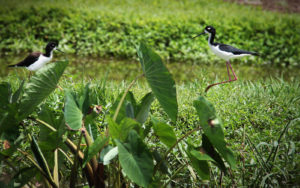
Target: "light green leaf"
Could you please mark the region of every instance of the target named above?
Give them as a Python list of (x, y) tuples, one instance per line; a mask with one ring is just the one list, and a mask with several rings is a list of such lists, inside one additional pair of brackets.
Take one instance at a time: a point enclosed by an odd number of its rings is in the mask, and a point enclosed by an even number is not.
[(49, 64), (44, 67), (38, 71), (34, 74), (29, 81), (25, 86), (24, 92), (20, 102), (20, 111), (22, 115), (22, 117), (26, 117), (33, 112), (36, 107), (53, 91), (54, 91), (58, 84), (59, 80), (68, 64), (68, 62), (66, 61), (60, 61), (62, 62), (57, 62)]
[(128, 135), (128, 138), (125, 144), (116, 139), (115, 141), (116, 141), (118, 147), (119, 155), (119, 159), (121, 166), (128, 177), (130, 179), (138, 185), (143, 187), (147, 187), (151, 181), (154, 167), (152, 156), (149, 150), (145, 144), (143, 142), (137, 133), (133, 130), (131, 130)]
[(236, 168), (236, 161), (233, 152), (228, 148), (227, 147), (224, 138), (223, 128), (221, 122), (217, 116), (214, 108), (212, 104), (203, 97), (199, 97), (198, 99), (194, 101), (194, 106), (200, 119), (200, 125), (202, 126), (204, 133), (208, 138), (212, 145), (217, 149), (220, 154), (229, 164), (232, 168)]
[(143, 43), (141, 43), (138, 48), (137, 51), (143, 71), (148, 82), (154, 94), (165, 111), (174, 123), (177, 120), (178, 108), (176, 92), (176, 87), (175, 82), (172, 78), (172, 76), (168, 70), (163, 63), (161, 59), (158, 54), (157, 54), (149, 48)]
[(76, 100), (74, 96), (71, 91), (67, 90), (65, 92), (65, 103), (64, 114), (66, 123), (73, 129), (76, 130), (80, 129), (82, 126), (82, 121), (83, 115), (76, 102)]
[(114, 159), (118, 154), (118, 147), (115, 147), (113, 148), (106, 153), (103, 158), (103, 165), (108, 165), (112, 159)]
[(170, 148), (171, 147), (176, 143), (177, 139), (175, 134), (172, 128), (172, 127), (167, 124), (163, 122), (160, 122), (154, 118), (151, 118), (153, 125), (154, 132), (165, 145)]

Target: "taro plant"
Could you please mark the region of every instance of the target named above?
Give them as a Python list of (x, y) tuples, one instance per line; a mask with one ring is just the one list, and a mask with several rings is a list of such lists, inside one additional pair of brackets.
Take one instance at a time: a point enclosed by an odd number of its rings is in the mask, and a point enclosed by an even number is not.
[[(210, 164), (213, 163), (226, 175), (227, 173), (225, 162), (232, 168), (236, 168), (236, 162), (232, 151), (226, 145), (221, 121), (217, 116), (213, 106), (205, 98), (201, 97), (193, 102), (200, 120), (200, 126), (182, 135), (177, 136), (173, 130), (177, 120), (178, 112), (178, 108), (176, 90), (176, 85), (170, 73), (163, 63), (160, 57), (142, 42), (137, 49), (141, 64), (143, 73), (130, 83), (129, 87), (118, 97), (110, 109), (108, 114), (105, 118), (105, 123), (97, 124), (97, 118), (90, 118), (88, 111), (101, 104), (92, 104), (90, 101), (88, 85), (81, 94), (66, 90), (65, 94), (66, 98), (64, 112), (66, 123), (72, 131), (78, 131), (78, 141), (77, 150), (74, 150), (74, 161), (79, 161), (83, 169), (88, 169), (83, 171), (87, 178), (90, 186), (101, 187), (107, 186), (112, 187), (116, 187), (137, 185), (143, 187), (153, 187), (162, 186), (166, 187), (181, 170), (188, 166), (191, 171), (195, 170), (200, 179), (205, 180), (210, 180)], [(137, 103), (134, 95), (130, 90), (137, 80), (143, 76), (145, 77), (152, 91), (148, 93)], [(178, 170), (172, 171), (168, 165), (170, 156), (175, 148), (179, 147), (179, 143), (183, 146), (182, 155), (186, 157), (185, 162)], [(157, 100), (170, 119), (173, 126), (153, 116), (149, 119), (151, 105), (156, 98)], [(188, 137), (195, 133), (199, 134), (202, 133), (202, 144), (201, 146), (188, 142)], [(80, 145), (83, 136), (85, 139), (83, 146)], [(91, 125), (96, 126), (96, 128), (86, 127)], [(156, 140), (157, 144), (152, 141)]]
[[(34, 170), (41, 175), (36, 181), (44, 180), (44, 186), (51, 187), (65, 186), (66, 180), (70, 187), (87, 184), (91, 187), (131, 187), (135, 186), (146, 187), (168, 187), (180, 172), (189, 171), (193, 177), (200, 180), (195, 186), (207, 185), (211, 174), (210, 164), (215, 165), (222, 172), (221, 176), (228, 174), (228, 168), (236, 168), (236, 162), (233, 152), (227, 147), (224, 137), (222, 122), (218, 117), (212, 104), (203, 97), (200, 97), (194, 101), (194, 106), (199, 119), (199, 126), (187, 132), (179, 134), (175, 132), (178, 116), (178, 108), (176, 88), (175, 82), (159, 56), (142, 42), (137, 49), (143, 72), (132, 81), (126, 90), (117, 97), (113, 105), (107, 111), (103, 110), (105, 104), (99, 102), (99, 97), (88, 84), (79, 91), (64, 88), (65, 98), (64, 107), (59, 112), (51, 110), (44, 105), (33, 120), (38, 123), (40, 130), (39, 136), (31, 135), (26, 136), (30, 139), (32, 154), (19, 149), (31, 163), (30, 169), (22, 170)], [(40, 72), (26, 85), (24, 94), (20, 101), (21, 106), (16, 107), (17, 115), (13, 116), (25, 118), (33, 112), (36, 107), (56, 86), (58, 80), (67, 63), (61, 63)], [(131, 88), (140, 77), (145, 77), (152, 91), (147, 93), (138, 102)], [(165, 119), (160, 119), (151, 112), (151, 106), (156, 99), (163, 110), (166, 114)], [(48, 82), (52, 82), (52, 78), (45, 82), (45, 79), (52, 75), (56, 78), (47, 92), (40, 92), (43, 84), (48, 86)], [(33, 182), (33, 176), (28, 177), (23, 174), (23, 184)], [(1, 122), (1, 128), (7, 121), (7, 113), (2, 113)], [(190, 141), (195, 138), (202, 141), (197, 144)], [(69, 176), (59, 172), (63, 170), (69, 170)], [(176, 167), (170, 166), (171, 161), (178, 163)], [(30, 96), (35, 96), (39, 101), (34, 101)], [(43, 77), (43, 82), (37, 82)], [(180, 159), (173, 156), (180, 155)], [(20, 173), (16, 173), (18, 178)], [(67, 165), (62, 163), (66, 161)]]
[[(21, 82), (19, 87), (14, 93), (9, 83), (1, 83), (0, 88), (1, 97), (0, 116), (0, 133), (1, 139), (7, 144), (0, 153), (0, 159), (10, 165), (10, 160), (13, 160), (14, 154), (16, 152), (22, 153), (28, 160), (32, 162), (32, 166), (22, 168), (20, 164), (19, 168), (14, 168), (16, 174), (9, 185), (13, 186), (16, 182), (21, 188), (25, 183), (30, 184), (29, 180), (35, 176), (36, 170), (40, 171), (43, 177), (47, 179), (47, 184), (50, 184), (54, 187), (58, 187), (58, 183), (55, 175), (51, 175), (49, 168), (34, 136), (30, 133), (21, 132), (22, 129), (26, 129), (27, 124), (30, 119), (29, 115), (31, 115), (39, 104), (50, 95), (50, 93), (56, 89), (59, 79), (62, 75), (68, 63), (67, 61), (63, 61), (50, 64), (37, 72), (34, 76), (32, 76), (28, 83), (24, 84), (24, 81)], [(31, 150), (33, 155), (26, 152), (21, 149), (21, 144), (24, 140), (24, 137), (29, 139), (31, 143)]]

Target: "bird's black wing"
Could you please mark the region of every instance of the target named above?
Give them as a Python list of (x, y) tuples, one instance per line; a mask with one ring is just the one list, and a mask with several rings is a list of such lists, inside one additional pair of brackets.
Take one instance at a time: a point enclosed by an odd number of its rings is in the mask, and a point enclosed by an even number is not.
[(223, 44), (217, 44), (219, 45), (219, 49), (223, 51), (230, 52), (234, 54), (235, 55), (247, 54), (254, 55), (258, 55), (258, 53), (254, 52), (247, 51), (235, 48), (235, 47), (229, 45)]
[(34, 62), (38, 60), (39, 56), (43, 53), (39, 52), (34, 52), (30, 54), (29, 54), (25, 59), (17, 64), (9, 66), (11, 67), (15, 66), (16, 67), (27, 67), (34, 63)]

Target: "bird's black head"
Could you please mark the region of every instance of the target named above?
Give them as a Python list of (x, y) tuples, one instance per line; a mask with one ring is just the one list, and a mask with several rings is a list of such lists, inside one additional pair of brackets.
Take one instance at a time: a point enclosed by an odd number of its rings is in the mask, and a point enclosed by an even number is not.
[(55, 48), (59, 45), (58, 44), (57, 42), (49, 42), (46, 47), (46, 52), (50, 52), (54, 50), (55, 49), (57, 49)]
[(204, 30), (205, 33), (212, 33), (210, 34), (215, 33), (216, 33), (216, 31), (214, 27), (210, 26), (206, 26)]
[(201, 33), (194, 37), (192, 38), (195, 38), (201, 35), (206, 34), (215, 34), (216, 32), (215, 28), (211, 26), (206, 26), (204, 30), (205, 31)]

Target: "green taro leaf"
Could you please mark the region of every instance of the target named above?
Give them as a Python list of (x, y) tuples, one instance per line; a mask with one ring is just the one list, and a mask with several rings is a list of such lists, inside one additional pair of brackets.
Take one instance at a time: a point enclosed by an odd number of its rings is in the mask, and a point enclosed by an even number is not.
[(34, 74), (29, 81), (25, 86), (24, 92), (20, 102), (20, 111), (23, 117), (26, 117), (33, 112), (37, 105), (39, 105), (51, 92), (55, 90), (59, 81), (59, 80), (68, 64), (68, 62), (66, 61), (60, 61), (62, 62), (57, 62), (49, 64), (44, 67), (38, 71)]
[(89, 162), (92, 158), (94, 156), (101, 151), (101, 150), (105, 145), (108, 141), (109, 139), (108, 137), (104, 137), (98, 136), (97, 138), (92, 145), (88, 147), (87, 152), (84, 156), (83, 164), (83, 168), (85, 166), (87, 162)]
[(147, 120), (151, 105), (155, 98), (153, 97), (155, 97), (153, 93), (152, 92), (147, 94), (142, 98), (142, 99), (140, 104), (137, 107), (137, 109), (136, 120), (142, 124)]
[(175, 134), (172, 128), (172, 127), (167, 124), (163, 122), (159, 122), (157, 119), (153, 118), (151, 118), (153, 125), (154, 132), (165, 145), (170, 148), (171, 147), (176, 143), (177, 139)]
[(125, 173), (129, 178), (130, 179), (138, 185), (143, 187), (147, 187), (151, 181), (152, 180), (153, 170), (154, 166), (152, 156), (149, 150), (145, 144), (143, 142), (135, 130), (131, 130), (128, 135), (128, 137), (126, 143), (123, 143), (116, 139), (115, 140), (118, 146), (119, 158), (120, 163)]
[(217, 118), (216, 112), (212, 104), (203, 97), (199, 97), (198, 99), (194, 101), (194, 106), (200, 119), (200, 123), (203, 129), (204, 133), (208, 138), (208, 139), (211, 143), (217, 150), (220, 154), (229, 164), (233, 169), (236, 168), (236, 161), (233, 152), (228, 148), (227, 147), (224, 138), (223, 128), (221, 122), (218, 117)]
[(11, 96), (11, 86), (10, 84), (6, 82), (2, 82), (1, 84), (0, 82), (0, 107), (1, 109), (5, 109), (9, 103)]
[(137, 51), (141, 64), (143, 71), (148, 82), (155, 96), (165, 111), (172, 120), (174, 122), (176, 122), (178, 112), (178, 108), (176, 92), (176, 87), (175, 82), (172, 78), (172, 76), (168, 70), (163, 63), (161, 59), (158, 54), (157, 54), (149, 48), (143, 43), (141, 43), (138, 48)]
[(81, 128), (82, 126), (82, 120), (83, 116), (82, 112), (79, 108), (76, 101), (75, 97), (71, 91), (67, 90), (66, 89), (65, 96), (65, 103), (64, 114), (66, 123), (70, 126), (71, 129), (77, 130)]
[(216, 164), (222, 171), (226, 173), (226, 168), (224, 163), (218, 152), (216, 151), (215, 150), (213, 146), (206, 135), (204, 134), (202, 134), (202, 150), (213, 159), (216, 163)]
[(23, 80), (20, 85), (18, 89), (13, 95), (11, 99), (12, 104), (13, 103), (16, 103), (19, 99), (21, 92), (22, 94), (23, 88), (25, 81)]

